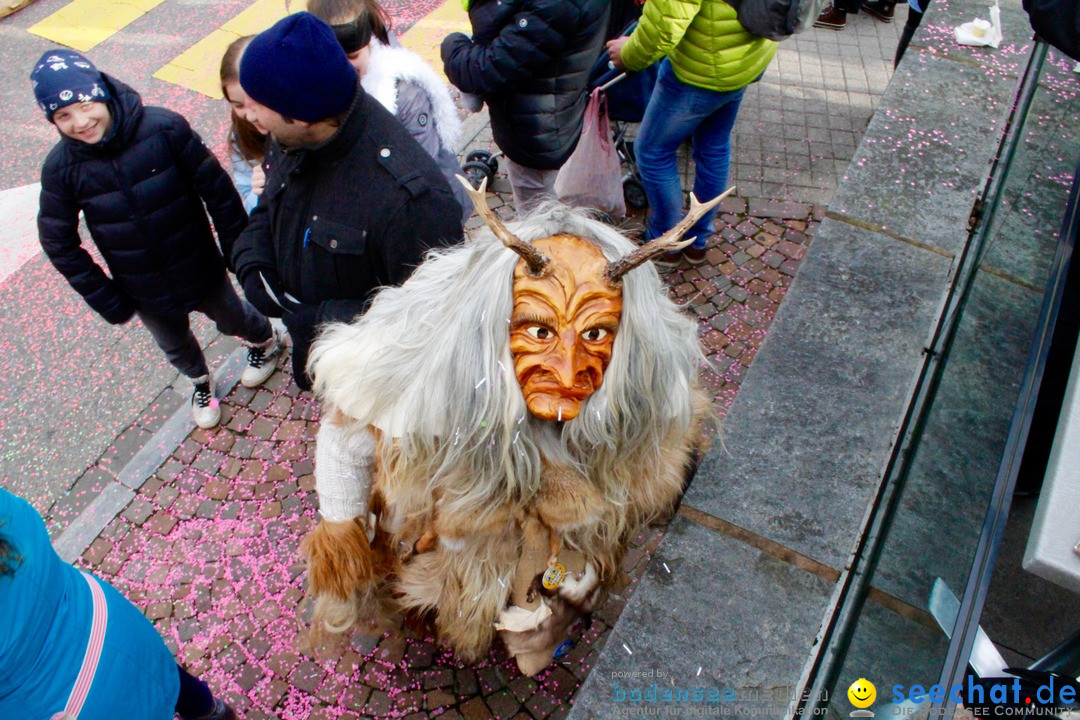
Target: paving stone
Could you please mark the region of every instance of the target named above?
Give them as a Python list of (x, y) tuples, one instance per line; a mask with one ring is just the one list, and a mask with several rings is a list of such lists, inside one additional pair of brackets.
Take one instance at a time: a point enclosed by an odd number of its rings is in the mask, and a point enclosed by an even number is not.
[(260, 416), (253, 421), (248, 432), (249, 436), (257, 439), (268, 440), (272, 437), (276, 429), (276, 425), (272, 420)]
[(383, 663), (394, 664), (400, 663), (403, 659), (407, 644), (407, 640), (402, 635), (393, 635), (382, 640), (379, 645), (374, 657)]
[(737, 302), (743, 302), (748, 298), (748, 293), (745, 288), (735, 285), (734, 285), (726, 290), (725, 294), (733, 300)]
[(296, 687), (310, 693), (314, 693), (319, 687), (326, 674), (319, 665), (310, 661), (304, 661), (295, 666), (289, 677), (291, 684)]
[(490, 694), (485, 697), (485, 702), (491, 713), (491, 717), (501, 720), (507, 720), (517, 714), (522, 708), (522, 703), (508, 690), (505, 689), (498, 692)]
[(522, 703), (532, 696), (538, 686), (536, 681), (532, 678), (521, 676), (510, 681), (507, 686), (509, 691)]
[(527, 709), (537, 718), (548, 718), (561, 707), (563, 706), (564, 701), (556, 697), (551, 693), (544, 690), (539, 690), (526, 704)]
[(97, 566), (106, 556), (113, 546), (109, 541), (101, 537), (97, 537), (82, 555), (82, 559), (91, 567)]
[(285, 420), (279, 424), (275, 439), (280, 442), (298, 442), (305, 439), (307, 424), (305, 421), (297, 420)]
[(380, 690), (374, 690), (368, 698), (365, 704), (364, 711), (374, 717), (389, 717), (392, 712), (396, 709), (396, 704), (390, 697), (386, 691)]
[(273, 393), (268, 391), (264, 388), (256, 391), (254, 397), (247, 404), (248, 409), (257, 415), (266, 415), (268, 410), (276, 399)]
[(458, 707), (465, 720), (489, 720), (492, 716), (491, 712), (481, 698), (474, 698)]
[(274, 655), (267, 659), (267, 667), (274, 672), (279, 678), (288, 678), (299, 661), (299, 656), (294, 653), (288, 652), (282, 652)]
[(174, 515), (164, 511), (158, 511), (143, 524), (150, 531), (164, 535), (169, 533), (178, 521)]
[(155, 512), (155, 506), (151, 502), (140, 496), (136, 496), (121, 515), (137, 526), (141, 525)]
[(503, 675), (497, 667), (486, 666), (479, 669), (477, 673), (481, 692), (488, 694), (493, 693), (505, 687), (505, 680)]
[(202, 502), (200, 497), (196, 495), (182, 495), (172, 504), (171, 511), (177, 520), (183, 520), (189, 519), (195, 516)]
[[(275, 707), (288, 690), (289, 686), (285, 681), (272, 677), (264, 680), (258, 687), (256, 691), (256, 696), (260, 703), (268, 707)], [(356, 709), (345, 702), (349, 695), (348, 689), (346, 695), (343, 699), (343, 706), (349, 709)], [(245, 712), (245, 717), (250, 717), (250, 712)], [(355, 690), (368, 690), (365, 688), (359, 688)]]
[(456, 692), (461, 696), (469, 696), (474, 695), (478, 692), (479, 686), (475, 671), (468, 669), (461, 669), (456, 672), (455, 681)]

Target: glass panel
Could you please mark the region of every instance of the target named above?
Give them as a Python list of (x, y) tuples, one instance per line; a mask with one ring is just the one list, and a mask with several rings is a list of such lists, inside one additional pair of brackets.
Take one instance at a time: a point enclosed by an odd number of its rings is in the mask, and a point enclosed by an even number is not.
[[(929, 611), (931, 588), (938, 577), (958, 597), (962, 596), (998, 473), (1046, 289), (1080, 143), (1080, 107), (1070, 63), (1054, 52), (1042, 66), (1032, 105), (1021, 122), (1020, 141), (997, 198), (999, 204), (985, 240), (979, 248), (970, 292), (960, 305), (956, 333), (950, 347), (942, 348), (942, 371), (921, 433), (907, 464), (899, 463), (900, 487), (894, 515), (885, 521), (883, 545), (870, 579), (870, 593), (858, 614), (849, 645), (839, 655), (840, 668), (827, 668), (837, 680), (829, 690), (831, 713), (844, 718), (852, 711), (846, 689), (860, 677), (876, 684), (878, 716), (889, 715), (894, 686), (902, 685), (904, 695), (913, 684), (928, 687), (938, 682), (949, 642)], [(925, 714), (930, 702), (917, 706)]]

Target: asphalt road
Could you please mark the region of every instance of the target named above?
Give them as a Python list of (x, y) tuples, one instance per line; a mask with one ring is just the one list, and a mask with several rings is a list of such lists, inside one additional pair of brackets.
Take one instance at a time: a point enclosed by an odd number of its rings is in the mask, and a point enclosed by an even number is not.
[[(0, 85), (3, 89), (5, 121), (0, 124), (0, 287), (0, 484), (25, 497), (43, 513), (122, 438), (137, 438), (143, 432), (131, 424), (148, 407), (157, 402), (163, 415), (179, 407), (185, 399), (168, 389), (177, 377), (138, 321), (112, 328), (91, 311), (41, 255), (34, 226), (40, 165), (57, 138), (56, 130), (44, 120), (33, 99), (28, 75), (41, 54), (57, 44), (27, 30), (67, 5), (67, 0), (40, 0), (0, 21)], [(153, 77), (153, 73), (254, 3), (250, 0), (165, 0), (85, 53), (99, 68), (137, 89), (147, 104), (161, 105), (182, 113), (219, 157), (224, 157), (228, 113), (224, 102)], [(442, 0), (383, 2), (395, 20), (395, 28), (399, 33), (442, 4)], [(214, 339), (213, 327), (198, 321), (197, 332), (204, 344)], [(230, 349), (224, 342), (210, 357), (224, 355)], [(105, 0), (83, 0), (107, 8)]]

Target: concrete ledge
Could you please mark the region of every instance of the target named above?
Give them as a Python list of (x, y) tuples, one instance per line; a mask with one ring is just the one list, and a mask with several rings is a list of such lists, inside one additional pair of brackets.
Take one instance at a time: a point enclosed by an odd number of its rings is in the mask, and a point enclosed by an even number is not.
[(862, 515), (880, 477), (929, 329), (937, 314), (950, 263), (946, 258), (853, 226), (827, 219), (820, 225), (812, 247), (728, 415), (725, 431), (726, 452), (714, 450), (706, 457), (684, 502), (841, 570), (858, 535)]

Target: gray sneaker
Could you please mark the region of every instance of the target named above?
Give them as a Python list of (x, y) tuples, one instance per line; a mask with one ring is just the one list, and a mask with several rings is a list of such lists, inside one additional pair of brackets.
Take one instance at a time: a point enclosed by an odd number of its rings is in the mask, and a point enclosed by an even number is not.
[(263, 343), (248, 346), (247, 365), (242, 373), (240, 381), (243, 386), (249, 388), (256, 388), (263, 384), (274, 372), (283, 347), (283, 339), (279, 330), (275, 327), (272, 331), (272, 337)]
[(221, 412), (218, 398), (216, 396), (216, 387), (212, 374), (192, 379), (194, 388), (191, 400), (192, 413), (197, 426), (204, 429), (216, 427), (221, 421)]

